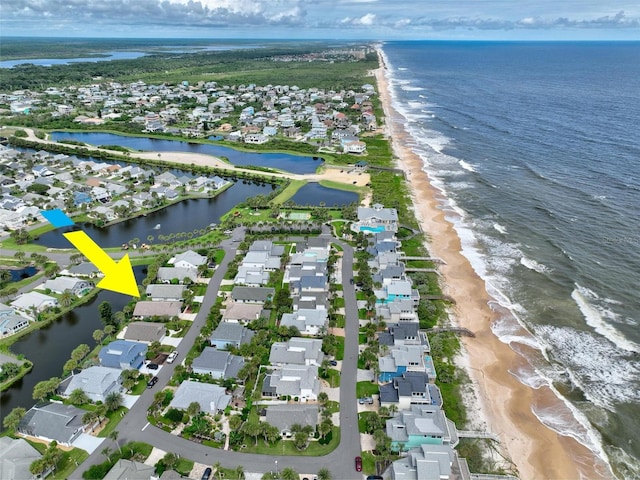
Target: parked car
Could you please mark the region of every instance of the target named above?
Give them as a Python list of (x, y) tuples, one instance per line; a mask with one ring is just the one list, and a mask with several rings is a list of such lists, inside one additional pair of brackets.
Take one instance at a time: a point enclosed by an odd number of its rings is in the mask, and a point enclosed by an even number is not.
[(147, 384), (147, 388), (152, 388), (158, 381), (159, 380), (157, 376), (154, 376), (149, 380)]
[(359, 404), (363, 405), (364, 404), (373, 404), (374, 402), (372, 397), (362, 397), (358, 399)]
[(336, 360), (332, 360), (329, 362), (331, 366), (337, 366), (337, 364), (338, 364)]
[(366, 480), (383, 480), (383, 477), (378, 475), (370, 475), (366, 477)]
[(350, 284), (353, 285), (354, 284), (354, 280), (352, 277), (350, 280)]
[(146, 365), (149, 370), (156, 370), (158, 369), (158, 365), (154, 363), (150, 363)]
[(178, 356), (178, 352), (179, 351), (175, 350), (169, 354), (166, 361), (169, 363), (173, 363), (173, 362), (176, 358)]
[(361, 472), (362, 470), (362, 459), (360, 456), (356, 456), (358, 457), (355, 457), (355, 467), (356, 471)]
[(209, 480), (210, 477), (212, 472), (212, 468), (208, 467), (204, 470), (202, 477), (201, 476), (201, 480)]

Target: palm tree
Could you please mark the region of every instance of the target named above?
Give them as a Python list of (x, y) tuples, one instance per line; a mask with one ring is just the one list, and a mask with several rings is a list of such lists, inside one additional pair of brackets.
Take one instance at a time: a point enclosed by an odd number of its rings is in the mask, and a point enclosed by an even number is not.
[(244, 472), (244, 468), (242, 465), (238, 465), (235, 470), (236, 475), (239, 480), (241, 480), (245, 478)]
[(222, 473), (221, 470), (222, 467), (220, 462), (216, 462), (213, 466), (213, 467), (215, 471), (215, 478), (220, 479), (222, 478), (221, 473)]
[(114, 411), (118, 409), (122, 404), (124, 400), (122, 394), (116, 391), (111, 391), (105, 398), (104, 404), (108, 411)]
[(79, 405), (86, 404), (90, 402), (90, 400), (85, 392), (82, 389), (78, 388), (73, 390), (69, 396), (68, 401), (75, 405)]
[(101, 454), (105, 455), (105, 456), (108, 462), (110, 459), (111, 448), (105, 447), (105, 448), (101, 450)]
[(122, 453), (122, 451), (119, 444), (118, 439), (119, 432), (117, 430), (113, 430), (109, 435), (108, 437), (115, 443), (118, 448), (119, 451), (121, 455)]
[(95, 329), (92, 335), (94, 340), (97, 342), (95, 343), (99, 345), (104, 337), (104, 331), (100, 329)]
[(97, 420), (97, 415), (95, 411), (87, 411), (82, 417), (82, 423), (85, 425), (89, 425), (91, 426), (91, 430), (93, 433), (95, 421)]
[(10, 271), (6, 269), (0, 269), (0, 285), (4, 285), (12, 280), (12, 275)]
[(330, 471), (326, 468), (321, 468), (318, 472), (317, 476), (319, 480), (332, 480), (332, 475)]

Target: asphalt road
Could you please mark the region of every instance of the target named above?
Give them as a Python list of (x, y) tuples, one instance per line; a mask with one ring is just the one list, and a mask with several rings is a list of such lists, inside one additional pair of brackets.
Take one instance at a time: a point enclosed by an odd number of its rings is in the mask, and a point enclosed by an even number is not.
[[(266, 472), (275, 470), (277, 460), (278, 471), (290, 466), (299, 473), (314, 474), (321, 468), (328, 468), (336, 480), (362, 479), (363, 475), (355, 471), (354, 458), (361, 453), (355, 386), (356, 382), (358, 347), (358, 314), (354, 287), (351, 283), (353, 263), (353, 248), (326, 233), (322, 235), (343, 247), (342, 281), (345, 301), (346, 327), (345, 349), (341, 375), (340, 404), (340, 444), (332, 453), (321, 457), (291, 456), (275, 456), (243, 453), (212, 448), (175, 436), (149, 424), (147, 420), (147, 411), (152, 402), (155, 393), (165, 387), (179, 361), (172, 364), (165, 364), (158, 374), (159, 382), (154, 388), (146, 390), (118, 425), (120, 445), (130, 441), (142, 441), (168, 452), (172, 452), (196, 462), (211, 465), (219, 462), (224, 468), (234, 468), (241, 464), (246, 472)], [(221, 244), (226, 253), (209, 284), (200, 310), (192, 327), (184, 338), (179, 348), (181, 356), (185, 354), (194, 342), (206, 320), (209, 311), (215, 302), (220, 285), (230, 262), (236, 255), (236, 247), (244, 234), (241, 228), (235, 230), (232, 238)], [(71, 479), (81, 479), (83, 472), (93, 465), (101, 463), (106, 459), (97, 449), (72, 475)], [(111, 441), (107, 440), (104, 445), (116, 449)]]

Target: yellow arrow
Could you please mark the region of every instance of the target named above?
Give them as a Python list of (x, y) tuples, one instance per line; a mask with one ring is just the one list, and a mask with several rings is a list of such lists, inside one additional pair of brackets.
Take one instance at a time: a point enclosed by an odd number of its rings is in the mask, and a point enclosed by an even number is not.
[(140, 296), (129, 258), (127, 254), (117, 263), (83, 231), (76, 231), (63, 234), (65, 237), (104, 274), (104, 278), (97, 284), (97, 287), (136, 297)]

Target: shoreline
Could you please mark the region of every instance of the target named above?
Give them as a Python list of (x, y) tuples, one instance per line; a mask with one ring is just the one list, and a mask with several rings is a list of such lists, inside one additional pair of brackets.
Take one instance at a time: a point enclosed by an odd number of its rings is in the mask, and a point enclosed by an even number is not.
[(394, 156), (399, 167), (405, 172), (416, 217), (423, 231), (428, 237), (427, 246), (430, 254), (447, 262), (439, 267), (443, 277), (443, 292), (456, 300), (451, 312), (454, 322), (473, 331), (476, 335), (475, 339), (462, 339), (461, 365), (465, 365), (471, 379), (478, 411), (476, 422), (486, 424), (489, 431), (498, 435), (501, 440), (501, 448), (515, 465), (521, 478), (569, 479), (588, 478), (608, 478), (608, 466), (590, 450), (571, 437), (560, 435), (543, 424), (533, 412), (532, 407), (566, 407), (550, 388), (544, 387), (535, 390), (521, 383), (510, 371), (528, 363), (508, 345), (501, 342), (492, 332), (491, 326), (501, 315), (489, 306), (493, 300), (486, 291), (485, 284), (462, 253), (461, 241), (452, 223), (448, 222), (441, 207), (445, 199), (440, 191), (434, 188), (425, 172), (422, 159), (406, 145), (411, 138), (402, 125), (402, 117), (392, 106), (391, 95), (385, 74), (386, 67), (382, 52), (378, 49), (380, 67), (375, 72), (380, 99), (385, 115), (385, 133), (390, 139)]

